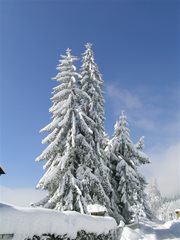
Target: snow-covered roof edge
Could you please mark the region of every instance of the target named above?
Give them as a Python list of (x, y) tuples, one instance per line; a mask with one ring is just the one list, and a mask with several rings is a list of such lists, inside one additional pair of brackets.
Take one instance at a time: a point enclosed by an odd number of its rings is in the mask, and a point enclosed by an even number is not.
[(106, 207), (98, 204), (91, 204), (87, 206), (87, 210), (89, 213), (100, 212), (107, 212), (107, 211)]
[(175, 212), (180, 212), (180, 207), (179, 209), (175, 209)]

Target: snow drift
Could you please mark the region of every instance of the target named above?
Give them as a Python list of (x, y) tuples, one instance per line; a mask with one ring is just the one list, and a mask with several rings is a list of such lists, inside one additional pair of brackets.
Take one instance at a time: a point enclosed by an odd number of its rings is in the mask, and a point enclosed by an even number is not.
[(67, 234), (68, 237), (72, 238), (76, 238), (78, 232), (83, 230), (88, 233), (94, 233), (98, 235), (103, 233), (106, 234), (111, 230), (117, 227), (116, 221), (110, 217), (102, 217), (90, 216), (71, 211), (59, 212), (55, 210), (51, 210), (39, 208), (25, 208), (17, 207), (10, 205), (0, 203), (0, 234), (14, 234), (13, 240), (21, 240), (25, 238), (30, 238), (37, 234), (39, 236), (45, 233), (52, 234), (62, 235)]
[(172, 220), (174, 221), (169, 221), (164, 224), (165, 226), (165, 227), (169, 228), (169, 229), (175, 236), (180, 237), (180, 220)]

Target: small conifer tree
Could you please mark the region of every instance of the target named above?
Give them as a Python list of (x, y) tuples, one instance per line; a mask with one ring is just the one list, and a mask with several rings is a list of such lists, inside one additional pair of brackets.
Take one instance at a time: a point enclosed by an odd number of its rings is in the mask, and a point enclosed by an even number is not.
[(137, 162), (141, 159), (148, 157), (138, 149), (133, 143), (130, 138), (129, 130), (126, 116), (123, 111), (118, 122), (117, 120), (115, 125), (113, 138), (109, 141), (109, 145), (107, 149), (107, 152), (109, 156), (110, 164), (112, 172), (112, 183), (114, 187), (115, 192), (118, 197), (117, 205), (119, 206), (120, 211), (126, 222), (129, 222), (133, 215), (136, 209), (140, 207), (144, 210), (142, 197), (143, 195), (143, 189), (141, 185), (141, 181), (145, 179), (138, 173), (137, 166)]

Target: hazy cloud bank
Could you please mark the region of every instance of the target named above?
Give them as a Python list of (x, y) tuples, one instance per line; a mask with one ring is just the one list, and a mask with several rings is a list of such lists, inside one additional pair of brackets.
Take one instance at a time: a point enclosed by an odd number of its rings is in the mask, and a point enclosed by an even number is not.
[(162, 195), (167, 196), (172, 196), (178, 193), (180, 194), (180, 142), (163, 149), (158, 150), (154, 150), (150, 155), (151, 163), (143, 168), (143, 172), (146, 176), (147, 174), (148, 179), (155, 178), (157, 179), (158, 185)]
[(45, 196), (45, 192), (29, 188), (10, 188), (2, 186), (0, 186), (0, 201), (19, 206), (23, 207), (27, 207), (31, 205), (29, 204), (36, 202), (40, 200)]

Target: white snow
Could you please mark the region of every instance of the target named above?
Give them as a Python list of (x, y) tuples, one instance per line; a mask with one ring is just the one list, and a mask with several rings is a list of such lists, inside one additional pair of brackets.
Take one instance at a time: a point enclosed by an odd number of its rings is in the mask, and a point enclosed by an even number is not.
[(90, 216), (71, 211), (57, 212), (59, 211), (45, 209), (41, 208), (23, 208), (5, 204), (0, 202), (0, 234), (14, 234), (13, 240), (22, 240), (26, 237), (31, 237), (36, 234), (37, 235), (41, 235), (44, 233), (57, 234), (61, 235), (66, 234), (72, 238), (76, 237), (78, 231), (84, 230), (89, 233), (97, 233), (95, 234), (108, 233), (112, 229), (116, 228), (117, 225), (114, 219), (110, 217), (104, 217)]
[(169, 229), (174, 235), (179, 237), (180, 239), (180, 220), (175, 220), (173, 221), (169, 221), (164, 224), (164, 225), (167, 229), (168, 227)]
[(87, 210), (89, 213), (100, 212), (107, 212), (106, 206), (105, 208), (104, 206), (97, 204), (92, 204), (87, 206)]
[(180, 209), (175, 209), (175, 212), (180, 212)]
[[(0, 202), (0, 234), (14, 234), (13, 240), (24, 240), (24, 238), (31, 237), (34, 235), (42, 235), (43, 233), (47, 233), (60, 235), (67, 234), (67, 236), (71, 238), (75, 238), (78, 231), (84, 230), (88, 233), (97, 233), (95, 234), (107, 233), (111, 230), (117, 228), (117, 225), (114, 219), (110, 217), (103, 217), (91, 216), (71, 211), (60, 212), (55, 210), (50, 210), (42, 208), (23, 208), (5, 204)], [(143, 219), (133, 229), (127, 226), (124, 227), (122, 234), (119, 240), (173, 240), (180, 240), (180, 221), (178, 220), (169, 221), (164, 224), (159, 221), (153, 222)], [(89, 205), (90, 211), (97, 210), (104, 210), (104, 207), (96, 204), (94, 205)]]
[(176, 220), (168, 222), (164, 224), (160, 222), (153, 222), (143, 219), (145, 220), (140, 221), (139, 225), (136, 229), (132, 229), (126, 226), (127, 227), (124, 227), (120, 240), (173, 240), (179, 240), (180, 238), (180, 221), (176, 221)]
[(124, 227), (121, 238), (119, 239), (122, 240), (137, 240), (142, 239), (140, 234), (128, 227)]

